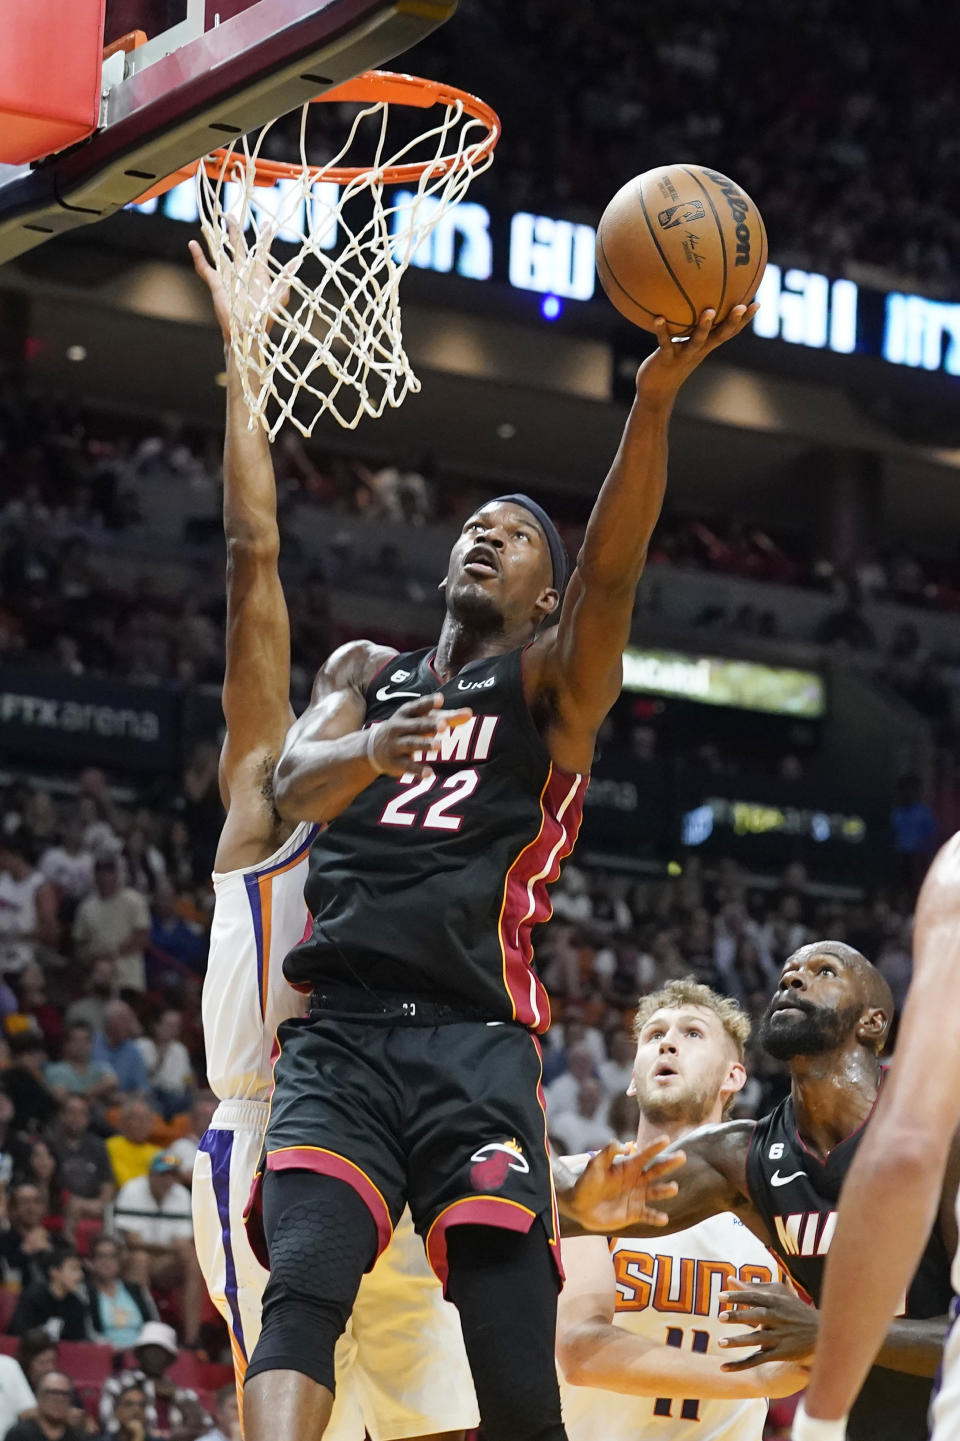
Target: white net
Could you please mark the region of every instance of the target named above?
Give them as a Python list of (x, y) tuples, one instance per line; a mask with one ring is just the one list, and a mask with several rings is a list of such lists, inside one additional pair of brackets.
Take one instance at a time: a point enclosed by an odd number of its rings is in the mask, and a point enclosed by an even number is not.
[[(308, 105), (302, 108), (297, 171), (268, 189), (256, 183), (264, 144), (273, 126), (265, 126), (252, 145), (246, 136), (230, 146), (220, 163), (197, 171), (200, 220), (211, 258), (229, 291), (232, 340), (251, 414), (273, 439), (287, 420), (307, 437), (325, 413), (350, 430), (365, 416), (377, 417), (421, 388), (404, 348), (399, 291), (401, 278), (446, 212), (462, 200), (473, 178), (492, 162), (489, 122), (469, 114), (460, 99), (435, 106), (429, 115), (442, 114), (437, 124), (387, 155), (391, 102), (366, 103), (354, 117), (342, 148), (321, 166), (308, 159)], [(338, 187), (328, 174), (347, 163), (361, 127), (375, 126), (372, 162)], [(421, 174), (385, 194), (386, 178), (396, 166), (424, 166)]]

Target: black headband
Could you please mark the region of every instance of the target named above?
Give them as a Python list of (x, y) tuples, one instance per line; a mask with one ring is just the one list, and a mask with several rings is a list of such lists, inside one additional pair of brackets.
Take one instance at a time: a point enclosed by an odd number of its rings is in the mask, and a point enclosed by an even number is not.
[(552, 563), (552, 584), (562, 597), (570, 576), (571, 566), (570, 558), (556, 525), (547, 513), (536, 501), (521, 492), (498, 497), (487, 504), (512, 503), (525, 509), (536, 519), (545, 535)]

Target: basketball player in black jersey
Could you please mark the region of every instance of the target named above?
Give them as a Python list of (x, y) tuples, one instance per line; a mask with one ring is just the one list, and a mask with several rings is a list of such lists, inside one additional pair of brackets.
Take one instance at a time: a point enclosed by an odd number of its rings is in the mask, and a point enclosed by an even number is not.
[[(861, 953), (840, 942), (824, 941), (804, 946), (788, 959), (760, 1030), (760, 1041), (772, 1055), (790, 1062), (791, 1095), (759, 1122), (740, 1121), (709, 1128), (682, 1141), (687, 1163), (677, 1174), (678, 1196), (664, 1203), (669, 1231), (684, 1228), (720, 1211), (733, 1211), (778, 1255), (796, 1284), (817, 1305), (820, 1297), (825, 1261), (836, 1223), (840, 1189), (877, 1101), (886, 1074), (879, 1058), (893, 1012), (889, 987)], [(933, 1227), (897, 1319), (891, 1325), (849, 1417), (849, 1441), (925, 1441), (931, 1386), (939, 1362), (951, 1296), (950, 1265), (957, 1239), (955, 1208), (960, 1152), (954, 1144)], [(750, 1347), (752, 1354), (729, 1369), (742, 1369), (773, 1360), (808, 1360), (816, 1347), (819, 1314), (785, 1288), (775, 1285), (726, 1292), (730, 1320), (754, 1328), (726, 1339), (728, 1347)], [(640, 1226), (627, 1234), (658, 1234)], [(883, 1266), (882, 1254), (863, 1262)]]
[(349, 1315), (362, 1273), (374, 1264), (407, 1200), (432, 1264), (458, 1307), (487, 1441), (559, 1441), (563, 1434), (553, 1351), (559, 1270), (558, 1230), (546, 1141), (538, 1035), (550, 1024), (548, 1000), (532, 966), (531, 929), (550, 914), (546, 891), (575, 842), (598, 729), (619, 693), (636, 589), (665, 489), (668, 422), (678, 388), (706, 356), (745, 327), (754, 311), (739, 305), (716, 330), (707, 310), (689, 339), (672, 343), (660, 321), (657, 348), (638, 370), (636, 399), (568, 585), (566, 551), (549, 517), (525, 496), (499, 497), (470, 516), (450, 556), (445, 586), (446, 615), (436, 648), (403, 656), (364, 641), (344, 646), (320, 670), (309, 709), (290, 732), (273, 781), (280, 816), (328, 823), (314, 844), (305, 897), (314, 920), (312, 934), (284, 962), (287, 979), (313, 994), (309, 1017), (282, 1025), (260, 1191), (252, 1200), (251, 1236), (261, 1217), (272, 1276), (264, 1297), (262, 1334), (246, 1375), (247, 1441), (321, 1437), (332, 1403), (334, 1345)]

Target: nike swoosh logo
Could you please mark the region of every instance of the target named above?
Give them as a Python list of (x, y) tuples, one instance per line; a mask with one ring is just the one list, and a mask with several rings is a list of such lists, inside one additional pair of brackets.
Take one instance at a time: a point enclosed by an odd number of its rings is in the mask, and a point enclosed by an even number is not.
[(793, 1180), (806, 1175), (805, 1171), (800, 1170), (787, 1176), (780, 1176), (778, 1169), (770, 1178), (771, 1185), (775, 1187), (783, 1186)]
[(417, 692), (390, 691), (388, 687), (383, 687), (376, 692), (376, 700), (381, 702), (391, 700), (397, 698), (421, 698), (421, 693)]

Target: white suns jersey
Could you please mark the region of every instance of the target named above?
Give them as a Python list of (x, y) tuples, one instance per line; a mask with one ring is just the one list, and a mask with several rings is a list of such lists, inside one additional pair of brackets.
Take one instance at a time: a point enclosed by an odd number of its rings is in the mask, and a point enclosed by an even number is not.
[(283, 957), (309, 932), (310, 920), (303, 893), (310, 847), (320, 827), (303, 822), (274, 854), (257, 866), (213, 874), (215, 904), (201, 1007), (209, 1086), (220, 1100), (268, 1100), (271, 1092), (274, 1037), (281, 1022), (307, 1010), (307, 997), (294, 990), (282, 976)]
[[(725, 1356), (717, 1341), (735, 1328), (719, 1321), (719, 1295), (731, 1277), (752, 1284), (780, 1279), (777, 1263), (760, 1241), (731, 1213), (722, 1213), (682, 1232), (645, 1239), (615, 1239), (610, 1244), (615, 1273), (617, 1296), (614, 1324), (659, 1344)], [(561, 1381), (563, 1416), (570, 1441), (679, 1441), (761, 1441), (768, 1406), (764, 1399), (723, 1400), (676, 1396), (651, 1397), (625, 1395), (597, 1388), (573, 1386)], [(563, 1242), (564, 1255), (579, 1243), (574, 1239)]]

